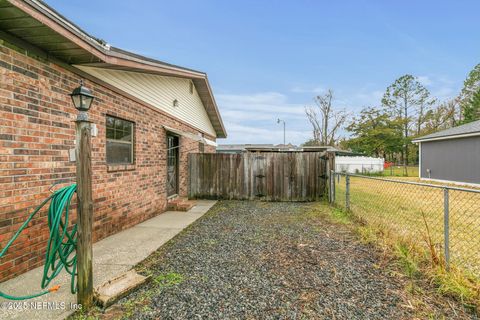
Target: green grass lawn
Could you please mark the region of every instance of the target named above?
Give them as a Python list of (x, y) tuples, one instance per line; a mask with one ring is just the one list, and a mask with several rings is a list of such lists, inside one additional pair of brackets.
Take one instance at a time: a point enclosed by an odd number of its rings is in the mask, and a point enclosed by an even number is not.
[(406, 168), (403, 166), (391, 166), (391, 167), (384, 169), (383, 172), (379, 173), (372, 173), (370, 174), (366, 171), (362, 173), (363, 172), (358, 172), (358, 174), (368, 175), (375, 176), (384, 176), (405, 177), (418, 177), (419, 175), (419, 170), (418, 166), (407, 166)]
[(398, 177), (418, 177), (418, 166), (407, 166), (406, 171), (404, 166), (391, 166), (391, 167), (384, 170), (383, 171), (383, 175), (385, 176)]
[(418, 166), (406, 166), (408, 167), (400, 166), (392, 166), (390, 167), (385, 169), (381, 172), (374, 173), (370, 173), (366, 170), (363, 172), (358, 172), (357, 174), (369, 175), (374, 176), (385, 176), (406, 177), (418, 177), (419, 175), (419, 171)]
[(383, 174), (385, 176), (401, 176), (418, 177), (419, 173), (419, 171), (418, 166), (407, 166), (405, 171), (405, 167), (401, 166), (391, 166), (390, 168), (384, 169)]

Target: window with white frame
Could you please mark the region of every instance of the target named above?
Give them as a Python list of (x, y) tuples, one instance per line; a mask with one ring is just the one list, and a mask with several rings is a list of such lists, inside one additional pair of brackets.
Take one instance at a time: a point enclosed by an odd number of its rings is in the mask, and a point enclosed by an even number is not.
[(134, 123), (130, 121), (107, 115), (106, 120), (106, 158), (107, 164), (133, 164), (134, 160)]

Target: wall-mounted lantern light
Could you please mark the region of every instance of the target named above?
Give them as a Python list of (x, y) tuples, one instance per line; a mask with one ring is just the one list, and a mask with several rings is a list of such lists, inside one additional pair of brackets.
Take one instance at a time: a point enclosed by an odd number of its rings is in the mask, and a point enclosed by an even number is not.
[(176, 98), (174, 101), (173, 99), (173, 107), (178, 107), (179, 106), (179, 102)]
[[(83, 86), (83, 80), (80, 81), (80, 86), (74, 89), (70, 95), (72, 99), (74, 105), (76, 109), (80, 111), (78, 118), (80, 118), (87, 117), (86, 113), (90, 108), (93, 101), (94, 97), (89, 89)], [(86, 118), (84, 119), (81, 120), (87, 120)]]

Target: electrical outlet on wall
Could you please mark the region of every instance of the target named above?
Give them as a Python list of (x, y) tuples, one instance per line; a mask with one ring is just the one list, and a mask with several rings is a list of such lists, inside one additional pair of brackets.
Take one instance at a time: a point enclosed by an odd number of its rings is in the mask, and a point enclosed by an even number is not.
[(92, 123), (91, 126), (91, 135), (92, 137), (96, 137), (98, 134), (98, 126), (97, 128), (96, 124)]
[(76, 161), (76, 157), (75, 148), (71, 148), (73, 149), (69, 149), (69, 160), (70, 162), (74, 162)]

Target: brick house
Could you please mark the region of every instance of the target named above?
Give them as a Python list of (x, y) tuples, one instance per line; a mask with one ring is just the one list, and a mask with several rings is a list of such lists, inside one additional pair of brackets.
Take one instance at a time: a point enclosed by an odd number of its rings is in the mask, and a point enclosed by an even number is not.
[[(94, 241), (125, 229), (165, 211), (168, 197), (187, 194), (187, 154), (194, 152), (215, 152), (216, 140), (227, 136), (205, 73), (184, 68), (147, 58), (115, 48), (87, 34), (42, 2), (33, 0), (0, 0), (0, 248), (4, 246), (35, 206), (49, 195), (51, 186), (56, 183), (69, 184), (75, 182), (75, 163), (69, 160), (69, 150), (74, 148), (74, 120), (77, 114), (69, 95), (82, 78), (95, 97), (89, 116), (96, 128), (92, 141), (93, 190), (95, 205), (94, 228)], [(0, 263), (0, 282), (43, 264), (43, 258), (48, 231), (45, 212), (31, 223)]]

